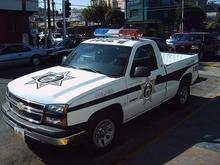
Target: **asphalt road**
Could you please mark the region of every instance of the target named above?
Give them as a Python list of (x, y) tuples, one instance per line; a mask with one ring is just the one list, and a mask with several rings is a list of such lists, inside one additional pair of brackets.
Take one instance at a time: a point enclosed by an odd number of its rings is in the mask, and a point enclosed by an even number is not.
[[(218, 145), (218, 141), (209, 146), (207, 143), (198, 143), (198, 138), (203, 135), (209, 137), (208, 135), (218, 135), (219, 125), (210, 124), (210, 132), (206, 135), (203, 129), (195, 129), (190, 133), (193, 121), (197, 123), (200, 127), (204, 126), (198, 124), (200, 120), (198, 119), (201, 113), (199, 113), (202, 109), (211, 105), (216, 108), (218, 101), (217, 96), (219, 95), (220, 83), (220, 62), (205, 62), (200, 64), (200, 77), (196, 83), (191, 88), (191, 98), (189, 104), (185, 109), (180, 111), (171, 106), (170, 101), (157, 108), (150, 111), (125, 125), (122, 130), (118, 143), (114, 146), (112, 150), (106, 153), (99, 155), (92, 155), (82, 146), (56, 147), (38, 143), (26, 143), (19, 137), (3, 122), (0, 116), (0, 164), (9, 165), (20, 164), (24, 165), (59, 164), (125, 164), (163, 164), (169, 162), (170, 164), (174, 164), (173, 159), (177, 158), (180, 154), (185, 152), (191, 146), (196, 146), (200, 148), (207, 146), (216, 152), (220, 152), (220, 149), (215, 145)], [(23, 66), (21, 67), (0, 69), (0, 103), (4, 102), (6, 84), (10, 81), (15, 78), (42, 68), (48, 67), (51, 65), (47, 65), (36, 68), (33, 68), (29, 66)], [(218, 114), (214, 113), (210, 114), (205, 113), (206, 119), (203, 115), (202, 119), (206, 120), (205, 125), (209, 125), (210, 121), (214, 120), (218, 121)], [(184, 136), (188, 134), (192, 134), (189, 138), (184, 139), (182, 143), (177, 143), (176, 137), (181, 135), (182, 130), (184, 130)], [(172, 133), (180, 129), (179, 134)], [(196, 134), (201, 136), (193, 136), (192, 132)], [(169, 144), (165, 139), (171, 139)], [(209, 131), (209, 127), (205, 127), (205, 130)], [(171, 143), (173, 138), (176, 143)], [(199, 148), (192, 148), (195, 150)], [(216, 105), (213, 105), (216, 101)]]

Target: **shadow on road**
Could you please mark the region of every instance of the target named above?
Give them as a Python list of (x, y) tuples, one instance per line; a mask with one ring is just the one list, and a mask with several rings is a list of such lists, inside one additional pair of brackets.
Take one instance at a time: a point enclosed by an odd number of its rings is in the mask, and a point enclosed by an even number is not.
[[(211, 100), (210, 99), (194, 96), (192, 96), (188, 105), (185, 109), (180, 110), (172, 106), (171, 101), (164, 104), (148, 112), (134, 120), (124, 125), (121, 132), (118, 143), (114, 146), (112, 150), (102, 155), (94, 156), (88, 153), (85, 147), (79, 146), (57, 147), (36, 143), (29, 145), (30, 149), (39, 156), (42, 161), (47, 164), (75, 164), (79, 165), (84, 164), (115, 164), (119, 163), (126, 164), (162, 164), (174, 158), (196, 144), (202, 142), (214, 142), (216, 138), (220, 138), (220, 130), (215, 127), (220, 125), (219, 114), (220, 112), (214, 110), (207, 114), (207, 110), (200, 112), (200, 108)], [(144, 162), (135, 162), (143, 159)], [(189, 119), (193, 116), (193, 120)], [(135, 157), (139, 157), (137, 161)], [(202, 114), (205, 112), (205, 116)], [(216, 121), (218, 125), (215, 125)]]

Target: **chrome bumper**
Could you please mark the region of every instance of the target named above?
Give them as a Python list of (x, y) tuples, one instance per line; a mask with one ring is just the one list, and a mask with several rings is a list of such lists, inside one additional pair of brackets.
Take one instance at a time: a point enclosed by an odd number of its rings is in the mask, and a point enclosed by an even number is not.
[[(80, 143), (84, 137), (85, 131), (80, 131), (72, 135), (68, 136), (60, 137), (58, 138), (44, 135), (44, 134), (34, 131), (35, 129), (39, 129), (40, 126), (29, 122), (22, 119), (17, 116), (11, 112), (10, 108), (7, 103), (3, 104), (1, 109), (3, 118), (6, 123), (18, 133), (22, 135), (25, 139), (25, 137), (29, 137), (38, 141), (43, 142), (41, 143), (46, 143), (54, 145), (59, 145), (76, 144)], [(54, 133), (53, 132), (57, 135), (59, 132), (53, 130), (50, 130), (48, 128), (43, 131), (50, 133)]]

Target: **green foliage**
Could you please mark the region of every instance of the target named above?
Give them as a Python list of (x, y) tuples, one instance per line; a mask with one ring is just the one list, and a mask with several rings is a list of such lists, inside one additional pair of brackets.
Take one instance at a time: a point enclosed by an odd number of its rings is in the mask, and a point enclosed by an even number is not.
[(82, 15), (85, 21), (90, 22), (94, 22), (104, 24), (105, 20), (105, 14), (106, 14), (108, 9), (107, 5), (104, 1), (100, 1), (102, 2), (98, 5), (93, 6), (86, 8), (82, 11)]
[(124, 23), (124, 13), (117, 9), (113, 9), (112, 8), (108, 9), (108, 10), (105, 16), (105, 22), (106, 24), (117, 25), (123, 25)]
[(82, 14), (83, 17), (86, 22), (91, 22), (100, 23), (101, 25), (106, 24), (122, 25), (124, 22), (124, 13), (119, 10), (113, 9), (110, 6), (109, 8), (105, 2), (106, 1), (101, 1), (101, 3), (97, 5), (96, 5), (83, 9)]
[(195, 6), (191, 7), (189, 7), (185, 9), (184, 16), (184, 25), (188, 30), (195, 29), (203, 29), (204, 27), (204, 22), (206, 19), (206, 14), (204, 10), (199, 7)]

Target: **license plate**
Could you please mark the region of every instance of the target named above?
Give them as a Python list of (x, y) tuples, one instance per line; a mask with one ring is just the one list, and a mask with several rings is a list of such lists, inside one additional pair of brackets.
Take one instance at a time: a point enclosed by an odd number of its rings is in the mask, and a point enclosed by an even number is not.
[(14, 127), (14, 130), (16, 134), (20, 136), (24, 139), (24, 129), (23, 129), (19, 127)]

